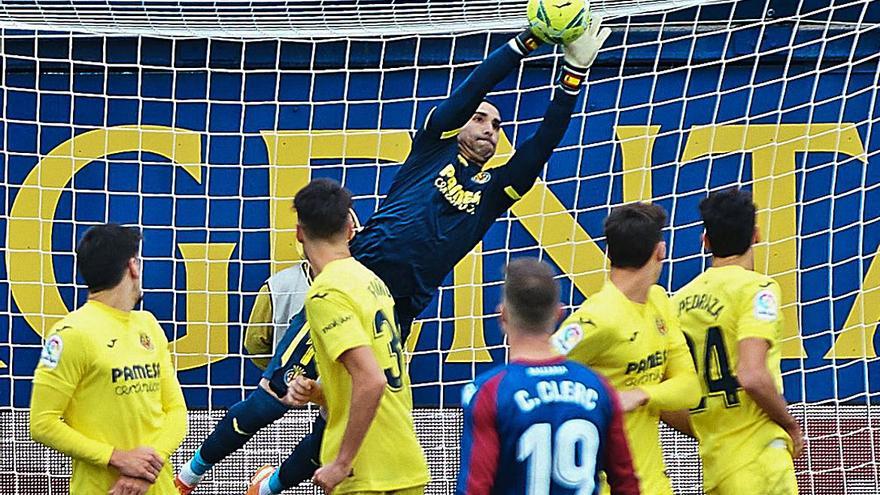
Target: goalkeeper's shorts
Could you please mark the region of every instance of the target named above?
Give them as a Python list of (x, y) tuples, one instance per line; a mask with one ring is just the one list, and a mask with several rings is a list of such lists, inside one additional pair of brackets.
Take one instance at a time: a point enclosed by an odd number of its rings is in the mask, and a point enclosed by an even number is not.
[(716, 487), (708, 491), (706, 495), (741, 495), (745, 494), (764, 495), (798, 495), (798, 490), (792, 457), (787, 448), (785, 441), (780, 439), (770, 443), (757, 458), (720, 482)]
[(274, 353), (262, 376), (269, 381), (270, 388), (277, 396), (282, 397), (287, 393), (288, 385), (296, 375), (302, 374), (312, 379), (317, 379), (317, 371), (315, 366), (314, 351), (306, 324), (305, 308), (292, 318), (289, 326), (284, 335), (277, 345)]

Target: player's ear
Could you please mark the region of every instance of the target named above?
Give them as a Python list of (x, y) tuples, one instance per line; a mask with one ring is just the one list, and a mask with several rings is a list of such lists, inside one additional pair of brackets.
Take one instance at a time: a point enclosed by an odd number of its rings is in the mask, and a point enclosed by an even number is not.
[(352, 216), (353, 215), (349, 215), (346, 224), (346, 236), (349, 241), (353, 238), (356, 232), (356, 228), (355, 222)]
[(141, 261), (139, 257), (133, 257), (128, 260), (128, 272), (132, 279), (136, 280), (140, 279), (142, 272), (142, 265)]
[(759, 227), (756, 225), (754, 229), (752, 244), (757, 244), (757, 243), (761, 242), (761, 239)]
[(711, 252), (711, 244), (709, 239), (705, 230), (701, 233), (701, 241), (703, 248), (706, 252)]
[(501, 322), (502, 331), (508, 322), (506, 310), (503, 302), (497, 305), (496, 310), (499, 314), (499, 318)]
[(661, 240), (655, 248), (655, 259), (661, 263), (666, 257), (666, 242)]
[(555, 328), (551, 329), (551, 334), (555, 332), (556, 328), (557, 325), (563, 320), (565, 316), (565, 312), (564, 307), (562, 303), (557, 303), (557, 313), (556, 320), (554, 323), (554, 327)]
[(304, 230), (301, 224), (298, 221), (296, 229), (296, 237), (297, 241), (301, 244), (304, 243)]

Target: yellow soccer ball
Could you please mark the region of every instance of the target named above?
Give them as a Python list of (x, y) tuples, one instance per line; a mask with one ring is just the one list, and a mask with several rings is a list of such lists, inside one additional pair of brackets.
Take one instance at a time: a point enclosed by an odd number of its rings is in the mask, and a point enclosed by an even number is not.
[(527, 6), (527, 14), (530, 27), (533, 33), (545, 42), (566, 45), (582, 35), (590, 21), (590, 15), (587, 0), (529, 0)]

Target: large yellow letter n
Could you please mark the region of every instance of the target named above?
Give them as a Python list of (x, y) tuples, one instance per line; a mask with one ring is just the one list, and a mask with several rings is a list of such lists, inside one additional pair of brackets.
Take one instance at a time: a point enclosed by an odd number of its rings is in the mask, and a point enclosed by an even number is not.
[(44, 337), (55, 322), (68, 313), (57, 286), (52, 255), (52, 234), (55, 213), (63, 190), (77, 172), (94, 160), (119, 153), (142, 151), (156, 154), (169, 159), (180, 166), (197, 181), (201, 182), (201, 147), (199, 134), (193, 131), (156, 126), (121, 126), (113, 128), (89, 131), (64, 142), (49, 152), (30, 172), (21, 186), (10, 212), (6, 259), (9, 273), (10, 290), (20, 312), (35, 331)]

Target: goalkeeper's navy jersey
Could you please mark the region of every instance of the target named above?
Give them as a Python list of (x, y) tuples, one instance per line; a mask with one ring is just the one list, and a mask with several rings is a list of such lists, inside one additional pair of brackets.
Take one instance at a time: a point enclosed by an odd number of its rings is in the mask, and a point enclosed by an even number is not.
[(430, 301), (434, 291), (454, 266), (480, 241), (493, 222), (508, 209), (519, 196), (507, 179), (506, 167), (485, 171), (461, 157), (456, 136), (438, 135), (430, 130), (421, 130), (415, 137), (411, 153), (396, 176), (387, 196), (378, 209), (352, 241), (351, 252), (358, 260), (382, 278), (393, 294), (402, 320), (415, 318)]
[(614, 494), (638, 494), (639, 489), (622, 423), (622, 413), (617, 403), (615, 391), (595, 372), (577, 363), (558, 358), (541, 362), (516, 361), (481, 375), (463, 390), (464, 424), (461, 446), (461, 465), (457, 488), (457, 494), (478, 495), (498, 494), (521, 495), (537, 493), (564, 495), (579, 493), (594, 495), (600, 491), (599, 472), (605, 471)]

